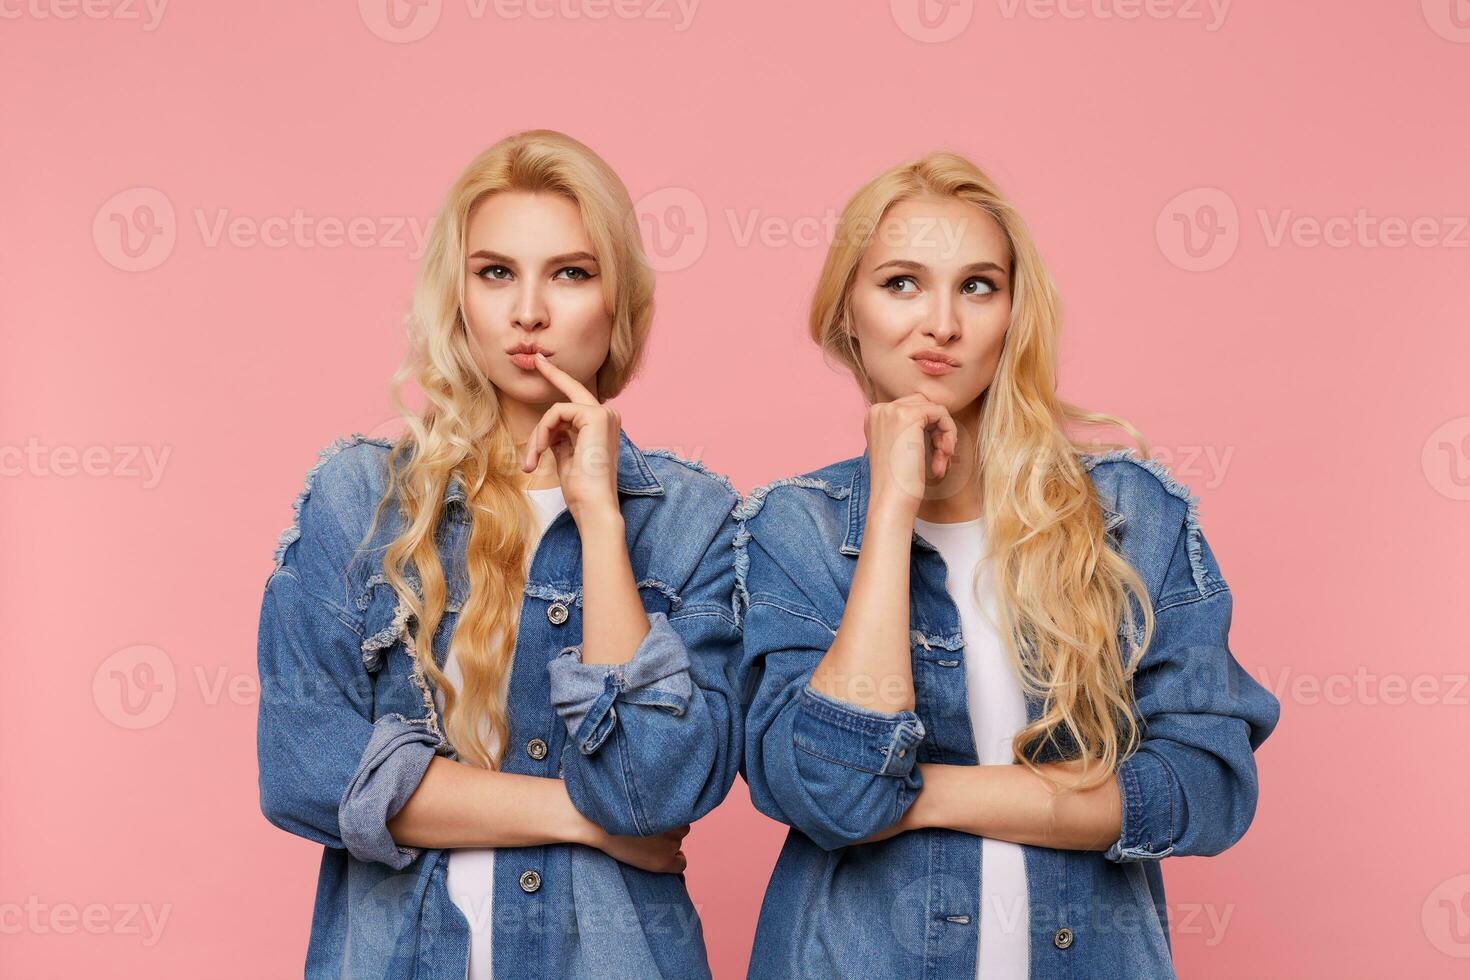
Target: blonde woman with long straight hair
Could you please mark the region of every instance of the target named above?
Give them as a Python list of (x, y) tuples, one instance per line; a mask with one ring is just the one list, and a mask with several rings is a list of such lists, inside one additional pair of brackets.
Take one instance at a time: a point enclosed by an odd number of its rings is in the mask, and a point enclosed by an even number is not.
[[(1198, 522), (1197, 500), (1158, 463), (1132, 425), (1064, 403), (1056, 394), (1058, 299), (1022, 220), (987, 175), (958, 154), (937, 153), (884, 171), (857, 192), (843, 211), (812, 302), (810, 330), (817, 345), (851, 371), (866, 398), (865, 454), (755, 489), (742, 506), (737, 544), (744, 641), (741, 687), (749, 692), (743, 771), (758, 809), (792, 827), (764, 897), (750, 977), (1076, 978), (1140, 980), (1174, 976), (1160, 863), (1168, 855), (1216, 855), (1239, 840), (1251, 823), (1258, 797), (1254, 752), (1276, 726), (1280, 703), (1241, 669), (1227, 646), (1232, 597)], [(1068, 429), (1106, 422), (1128, 430), (1141, 450), (1078, 441)]]
[[(279, 543), (260, 614), (260, 803), (271, 824), (324, 845), (306, 967), (306, 976), (463, 980), (607, 976), (709, 977), (701, 924), (685, 887), (681, 842), (691, 823), (723, 800), (739, 767), (741, 710), (732, 685), (740, 647), (734, 591), (735, 493), (728, 481), (670, 453), (638, 450), (606, 401), (622, 390), (639, 366), (652, 318), (653, 283), (627, 190), (603, 159), (566, 135), (540, 129), (508, 137), (477, 156), (454, 182), (433, 224), (408, 320), (411, 344), (393, 389), (408, 430), (396, 441), (353, 435), (324, 448)], [(405, 409), (400, 389), (412, 377), (424, 394), (422, 411)]]

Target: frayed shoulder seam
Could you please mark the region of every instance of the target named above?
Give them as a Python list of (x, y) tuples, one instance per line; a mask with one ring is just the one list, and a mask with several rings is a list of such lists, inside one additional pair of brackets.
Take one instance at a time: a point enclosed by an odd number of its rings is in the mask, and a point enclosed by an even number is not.
[(645, 457), (655, 457), (668, 459), (681, 464), (694, 471), (708, 476), (724, 486), (726, 490), (738, 497), (739, 493), (726, 475), (709, 468), (699, 461), (682, 457), (670, 450), (664, 449), (648, 449), (641, 451)]
[(759, 513), (765, 503), (767, 496), (775, 489), (786, 486), (793, 486), (809, 489), (821, 490), (830, 498), (838, 500), (845, 499), (850, 496), (851, 490), (850, 486), (835, 486), (829, 482), (816, 477), (806, 476), (795, 476), (776, 480), (751, 490), (736, 508), (736, 517), (741, 520), (749, 520)]
[(317, 475), (328, 462), (343, 451), (359, 444), (365, 443), (391, 449), (394, 443), (384, 438), (369, 436), (362, 433), (353, 433), (348, 436), (336, 438), (333, 442), (319, 450), (317, 462), (306, 472), (303, 488), (293, 502), (293, 513), (290, 525), (280, 533), (273, 558), (274, 570), (280, 570), (288, 546), (301, 538), (300, 525), (301, 511), (312, 490)]
[(1199, 497), (1184, 484), (1175, 478), (1166, 465), (1157, 459), (1141, 457), (1135, 449), (1126, 447), (1101, 453), (1080, 453), (1079, 458), (1085, 469), (1089, 471), (1104, 463), (1119, 461), (1131, 463), (1153, 475), (1170, 495), (1185, 501), (1186, 505), (1185, 523), (1186, 545), (1193, 581), (1201, 596), (1205, 595), (1211, 584), (1204, 560), (1198, 505)]

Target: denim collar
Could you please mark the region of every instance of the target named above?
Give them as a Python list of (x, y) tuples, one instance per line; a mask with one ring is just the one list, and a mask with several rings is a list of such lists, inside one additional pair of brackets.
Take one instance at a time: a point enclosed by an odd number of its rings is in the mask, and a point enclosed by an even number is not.
[[(661, 496), (665, 490), (648, 465), (643, 453), (629, 438), (626, 433), (620, 430), (619, 441), (617, 488), (623, 494), (643, 496)], [(445, 505), (456, 503), (463, 505), (467, 495), (462, 475), (456, 470), (445, 489), (444, 500)]]
[[(859, 554), (865, 527), (870, 483), (870, 464), (866, 450), (863, 455), (843, 461), (853, 470), (849, 481), (848, 504), (848, 527), (845, 539), (839, 550), (843, 554), (855, 557)], [(1124, 515), (1110, 508), (1107, 502), (1099, 497), (1099, 503), (1104, 519), (1105, 531), (1113, 532), (1124, 523)], [(926, 550), (938, 550), (915, 531), (913, 543)], [(1085, 468), (1092, 469), (1085, 457), (1090, 454), (1083, 454)]]

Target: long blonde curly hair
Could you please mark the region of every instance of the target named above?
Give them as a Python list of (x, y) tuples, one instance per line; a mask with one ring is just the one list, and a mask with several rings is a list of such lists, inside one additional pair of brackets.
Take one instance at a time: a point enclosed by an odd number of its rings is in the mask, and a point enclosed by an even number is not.
[[(1078, 452), (1118, 445), (1096, 441), (1085, 444), (1068, 436), (1065, 424), (1114, 425), (1131, 433), (1147, 459), (1149, 450), (1141, 434), (1125, 420), (1074, 406), (1057, 397), (1056, 386), (1060, 307), (1055, 287), (1019, 214), (985, 173), (958, 153), (939, 152), (888, 169), (857, 190), (842, 213), (810, 306), (809, 333), (825, 352), (852, 372), (870, 403), (876, 396), (850, 323), (850, 298), (858, 267), (885, 213), (896, 203), (926, 195), (966, 200), (996, 220), (1010, 245), (1011, 318), (994, 379), (981, 397), (976, 450), (988, 560), (996, 585), (1002, 632), (1024, 691), (1044, 702), (1040, 717), (1017, 732), (1012, 743), (1014, 759), (1054, 783), (1037, 765), (1048, 743), (1063, 757), (1103, 763), (1078, 789), (1101, 785), (1140, 740), (1133, 714), (1132, 674), (1155, 629), (1146, 586), (1134, 568), (1109, 544), (1100, 503)], [(1120, 623), (1134, 646), (1126, 658), (1121, 651)], [(1133, 600), (1141, 607), (1143, 624), (1140, 634)]]
[[(591, 149), (562, 133), (541, 129), (513, 134), (476, 155), (454, 182), (432, 223), (406, 323), (410, 345), (390, 384), (393, 405), (408, 427), (388, 454), (388, 486), (373, 515), (374, 527), (389, 501), (397, 499), (404, 529), (383, 554), (384, 575), (416, 624), (405, 636), (417, 680), (431, 682), (444, 695), (443, 735), (464, 762), (497, 769), (505, 755), (509, 732), (507, 690), (525, 582), (531, 512), (512, 434), (503, 421), (499, 393), (478, 365), (463, 313), (469, 215), (487, 195), (509, 190), (562, 194), (576, 203), (601, 270), (604, 298), (612, 320), (610, 351), (596, 378), (596, 394), (602, 401), (620, 392), (638, 368), (653, 316), (654, 275), (645, 258), (631, 198), (615, 172)], [(450, 643), (464, 680), (462, 692), (440, 670), (432, 653), (432, 640), (446, 612), (447, 587), (437, 545), (446, 489), (455, 477), (462, 481), (470, 524), (466, 556), (469, 589)], [(406, 408), (402, 388), (413, 377), (425, 397), (422, 411)], [(410, 571), (422, 590), (422, 599), (411, 585)]]

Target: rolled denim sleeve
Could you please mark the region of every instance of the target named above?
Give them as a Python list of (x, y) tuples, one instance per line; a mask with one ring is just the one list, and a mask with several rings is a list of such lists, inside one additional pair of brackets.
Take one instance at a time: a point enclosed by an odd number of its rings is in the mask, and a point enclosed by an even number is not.
[(1280, 702), (1239, 665), (1227, 644), (1233, 601), (1201, 532), (1188, 524), (1181, 534), (1172, 569), (1190, 572), (1156, 604), (1154, 636), (1135, 673), (1134, 688), (1142, 738), (1137, 750), (1122, 762), (1117, 773), (1123, 810), (1120, 837), (1105, 851), (1105, 858), (1118, 863), (1160, 859), (1170, 855), (1197, 856), (1218, 854), (1241, 839), (1254, 817), (1260, 792), (1254, 753), (1273, 731), (1280, 715)]
[(417, 787), (442, 740), (424, 723), (393, 714), (372, 720), (372, 684), (361, 659), (361, 631), (355, 620), (337, 604), (308, 589), (302, 578), (314, 564), (324, 565), (313, 502), (308, 502), (301, 515), (301, 536), (291, 544), (265, 586), (258, 629), (258, 664), (261, 686), (257, 733), (260, 804), (267, 821), (286, 831), (332, 848), (343, 848), (360, 860), (381, 862), (399, 870), (420, 856), (417, 848), (396, 846), (385, 826)]
[(647, 836), (692, 822), (717, 806), (727, 794), (739, 770), (742, 713), (733, 683), (741, 643), (734, 607), (734, 494), (708, 523), (715, 528), (701, 536), (700, 559), (669, 612), (649, 612), (649, 630), (627, 663), (590, 665), (581, 660), (581, 644), (565, 648), (548, 665), (551, 700), (571, 738), (562, 758), (562, 777), (577, 810), (613, 834)]
[(915, 711), (882, 712), (843, 701), (813, 689), (808, 681), (835, 638), (835, 631), (821, 618), (763, 543), (758, 532), (745, 539), (748, 556), (748, 607), (744, 620), (743, 686), (748, 695), (743, 772), (757, 810), (800, 831), (825, 850), (834, 850), (858, 842), (899, 820), (923, 788), (921, 770), (916, 767), (918, 746), (928, 734)]
[(377, 719), (357, 769), (339, 803), (338, 816), (341, 836), (348, 851), (360, 860), (381, 862), (397, 869), (403, 868), (419, 855), (421, 849), (396, 845), (385, 825), (404, 805), (422, 780), (441, 740), (428, 729), (425, 722), (408, 719), (400, 714), (388, 714)]
[(617, 664), (586, 664), (581, 660), (581, 644), (564, 648), (549, 666), (551, 699), (578, 751), (588, 755), (597, 751), (614, 729), (617, 719), (617, 702), (655, 706), (678, 718), (686, 713), (692, 693), (689, 655), (682, 639), (663, 612), (649, 613), (649, 630), (629, 662)]
[[(804, 683), (798, 698), (798, 706), (793, 725), (793, 738), (796, 746), (809, 756), (861, 772), (885, 776), (907, 777), (915, 767), (916, 748), (927, 732), (914, 711), (885, 713), (847, 702), (821, 692)], [(821, 777), (821, 768), (808, 767), (811, 777)]]

